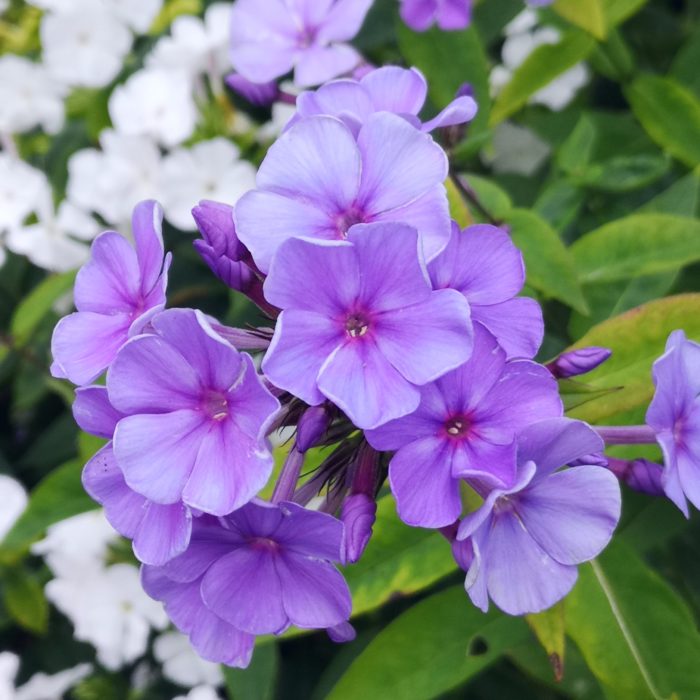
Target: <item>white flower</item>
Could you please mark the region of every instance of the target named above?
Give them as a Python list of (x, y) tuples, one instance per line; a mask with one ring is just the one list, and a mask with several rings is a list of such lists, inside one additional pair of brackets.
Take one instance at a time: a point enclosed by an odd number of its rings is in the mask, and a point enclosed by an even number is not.
[(171, 631), (163, 634), (156, 638), (153, 647), (154, 656), (161, 663), (164, 677), (176, 684), (190, 688), (201, 684), (210, 685), (222, 685), (223, 679), (219, 665), (205, 660), (200, 657), (195, 653), (186, 636), (178, 632)]
[[(0, 511), (0, 542), (5, 537), (21, 514), (24, 512), (28, 501), (27, 493), (21, 483), (11, 477), (4, 475), (0, 475), (0, 503), (2, 503), (2, 508)], [(2, 682), (0, 679), (0, 688)]]
[(275, 140), (280, 135), (287, 124), (296, 112), (296, 106), (284, 103), (277, 102), (272, 106), (271, 115), (272, 117), (270, 121), (262, 125), (258, 131), (257, 136), (258, 140), (263, 143)]
[(11, 54), (0, 57), (0, 133), (18, 133), (28, 131), (40, 125), (47, 133), (56, 133), (63, 126), (64, 114), (63, 100), (66, 89), (55, 81), (44, 66)]
[(160, 69), (144, 69), (131, 76), (124, 84), (117, 87), (112, 94), (109, 101), (109, 111), (115, 130), (128, 135), (142, 135), (149, 136), (165, 146), (173, 146), (185, 140), (191, 135), (196, 123), (197, 112), (187, 75), (182, 72)]
[(208, 8), (203, 20), (193, 16), (183, 15), (175, 19), (171, 26), (170, 35), (160, 39), (146, 60), (146, 64), (151, 67), (181, 70), (192, 77), (205, 73), (218, 78), (231, 69), (228, 53), (231, 3), (215, 3)]
[(43, 50), (43, 59), (49, 70), (56, 79), (70, 86), (102, 87), (110, 83), (120, 71), (132, 44), (132, 36), (127, 26), (116, 19), (112, 14), (98, 8), (81, 7), (70, 13), (47, 13), (42, 19), (40, 31)]
[(80, 570), (69, 577), (59, 577), (49, 582), (45, 589), (47, 598), (73, 622), (75, 639), (90, 643), (96, 648), (98, 660), (108, 669), (115, 670), (138, 659), (147, 651), (150, 629), (164, 629), (169, 622), (160, 604), (150, 599), (141, 588), (138, 570), (130, 564), (116, 564), (105, 569), (90, 570)]
[(129, 136), (106, 129), (99, 137), (102, 150), (84, 149), (73, 154), (68, 162), (69, 178), (67, 188), (68, 198), (81, 208), (98, 213), (107, 222), (117, 228), (126, 228), (130, 219), (133, 207), (140, 201), (156, 197), (161, 165), (161, 154), (157, 146), (147, 137)]
[[(560, 32), (552, 27), (537, 27), (538, 17), (534, 10), (526, 9), (505, 27), (506, 38), (502, 48), (502, 64), (493, 68), (490, 77), (491, 93), (496, 96), (511, 79), (515, 71), (538, 46), (558, 43), (561, 38)], [(529, 103), (544, 105), (555, 111), (559, 111), (568, 105), (581, 87), (588, 82), (589, 72), (585, 64), (579, 63), (555, 78), (550, 83), (530, 97)]]
[[(130, 26), (135, 33), (140, 34), (146, 33), (161, 9), (163, 4), (163, 0), (103, 0), (103, 2), (113, 13), (117, 17)], [(95, 0), (87, 0), (92, 3)]]
[(194, 688), (185, 696), (178, 696), (172, 700), (220, 700), (215, 688), (208, 686), (199, 686)]
[(550, 153), (550, 147), (538, 137), (534, 132), (527, 128), (507, 122), (498, 125), (494, 132), (492, 144), (494, 154), (486, 156), (484, 160), (498, 173), (513, 173), (528, 176), (533, 175)]
[(0, 700), (56, 700), (64, 696), (67, 691), (90, 673), (93, 667), (89, 664), (82, 664), (49, 676), (42, 672), (35, 674), (22, 687), (15, 689), (14, 680), (19, 668), (20, 662), (19, 657), (10, 652), (0, 652)]
[(21, 225), (28, 215), (37, 210), (49, 191), (49, 183), (44, 174), (21, 160), (8, 154), (0, 152), (0, 231)]
[(255, 187), (255, 169), (250, 163), (239, 159), (239, 150), (234, 144), (223, 138), (217, 138), (198, 143), (189, 149), (179, 148), (163, 159), (160, 195), (165, 215), (172, 224), (183, 230), (196, 230), (190, 211), (202, 199), (210, 199), (234, 204), (244, 193)]
[(33, 224), (15, 227), (8, 232), (6, 245), (9, 249), (18, 254), (24, 255), (34, 264), (49, 271), (62, 272), (75, 269), (84, 263), (88, 257), (88, 246), (82, 241), (91, 241), (99, 232), (100, 228), (97, 222), (66, 199), (55, 212), (50, 201), (44, 203), (37, 211), (39, 221)]

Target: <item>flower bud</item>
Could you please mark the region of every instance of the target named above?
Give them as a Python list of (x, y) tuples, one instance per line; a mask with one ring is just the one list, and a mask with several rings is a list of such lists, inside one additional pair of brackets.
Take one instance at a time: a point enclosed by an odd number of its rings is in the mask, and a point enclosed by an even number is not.
[(376, 503), (373, 498), (363, 493), (356, 493), (348, 497), (343, 504), (341, 518), (345, 527), (341, 552), (343, 564), (352, 563), (358, 561), (369, 541), (372, 533), (372, 527), (376, 518)]
[(610, 349), (602, 347), (586, 347), (564, 353), (551, 362), (546, 365), (552, 374), (559, 379), (567, 378), (576, 376), (590, 372), (608, 359), (612, 353)]
[(316, 444), (329, 427), (330, 421), (330, 415), (323, 405), (309, 407), (304, 413), (299, 420), (297, 427), (296, 446), (299, 452), (304, 453)]
[(610, 457), (608, 461), (608, 468), (617, 476), (619, 480), (625, 483), (634, 490), (654, 496), (661, 496), (665, 494), (662, 481), (663, 467), (656, 463), (641, 458), (629, 461)]
[(236, 93), (252, 104), (256, 106), (264, 107), (272, 105), (277, 99), (279, 95), (279, 90), (276, 81), (264, 83), (255, 83), (248, 80), (239, 74), (231, 73), (225, 79), (226, 84)]

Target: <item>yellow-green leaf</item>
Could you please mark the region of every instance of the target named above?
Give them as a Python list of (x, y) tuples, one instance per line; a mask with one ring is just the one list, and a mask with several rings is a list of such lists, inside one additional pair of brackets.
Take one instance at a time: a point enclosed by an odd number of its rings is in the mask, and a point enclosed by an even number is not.
[(556, 0), (553, 6), (554, 11), (567, 20), (572, 23), (591, 34), (596, 38), (603, 41), (607, 35), (607, 19), (603, 0)]

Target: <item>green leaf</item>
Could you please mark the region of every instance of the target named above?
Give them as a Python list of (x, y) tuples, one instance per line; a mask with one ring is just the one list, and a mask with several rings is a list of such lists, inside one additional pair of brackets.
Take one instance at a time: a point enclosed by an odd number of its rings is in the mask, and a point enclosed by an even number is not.
[(418, 603), (394, 620), (376, 636), (356, 659), (327, 696), (328, 700), (355, 700), (359, 698), (390, 698), (394, 700), (428, 700), (458, 686), (478, 673), (494, 661), (510, 647), (516, 645), (529, 634), (526, 626), (521, 619), (508, 617), (494, 610), (485, 615), (470, 603), (462, 586), (458, 585), (436, 594)]
[(605, 39), (607, 34), (607, 19), (603, 0), (556, 0), (553, 6), (554, 11), (567, 20), (601, 40)]
[(570, 251), (574, 258), (581, 282), (611, 281), (676, 270), (700, 259), (700, 220), (664, 214), (636, 214), (607, 224), (583, 236), (572, 245)]
[(75, 279), (76, 271), (72, 271), (61, 274), (49, 276), (40, 283), (19, 305), (16, 309), (11, 320), (10, 331), (16, 346), (21, 347), (27, 343), (41, 322), (51, 310), (56, 301), (72, 288)]
[(353, 595), (353, 616), (375, 609), (398, 594), (412, 594), (431, 585), (456, 569), (449, 545), (439, 533), (421, 528), (409, 528), (396, 516), (394, 498), (387, 495), (378, 501), (377, 517), (370, 542), (359, 562), (346, 568), (344, 572)]
[(692, 614), (680, 597), (657, 575), (653, 572), (626, 546), (616, 542), (599, 559), (581, 567), (578, 584), (566, 600), (566, 618), (567, 632), (577, 644), (588, 664), (611, 700), (659, 700), (672, 697), (679, 700), (700, 698), (700, 675), (697, 671), (697, 663), (700, 656), (700, 637)]
[(521, 249), (525, 260), (528, 284), (548, 296), (555, 298), (585, 314), (589, 310), (581, 290), (573, 260), (570, 253), (547, 222), (533, 212), (522, 209), (513, 209), (507, 218), (514, 243)]
[(583, 114), (570, 135), (558, 150), (556, 158), (557, 165), (565, 172), (571, 174), (577, 174), (583, 172), (591, 160), (597, 136), (595, 125), (588, 115)]
[(530, 54), (517, 69), (509, 82), (498, 95), (491, 111), (490, 125), (494, 126), (516, 112), (525, 105), (530, 97), (561, 74), (581, 61), (591, 52), (595, 45), (595, 40), (588, 34), (575, 29), (565, 33), (557, 44), (541, 45)]
[(571, 411), (575, 408), (595, 399), (618, 390), (621, 387), (607, 388), (599, 388), (580, 381), (569, 379), (563, 379), (558, 382), (560, 396), (564, 405), (565, 412)]
[(563, 676), (565, 649), (565, 610), (563, 601), (540, 613), (527, 615), (525, 619), (546, 652), (553, 669), (555, 677), (560, 681)]
[[(481, 203), (494, 219), (499, 220), (505, 219), (513, 206), (511, 199), (507, 192), (493, 182), (483, 177), (472, 174), (466, 174), (462, 176), (474, 192)], [(473, 213), (478, 214), (478, 210)]]
[(41, 586), (35, 577), (21, 567), (5, 570), (2, 576), (3, 590), (3, 602), (8, 613), (20, 626), (34, 633), (43, 634), (47, 630), (49, 607)]
[(279, 655), (277, 643), (267, 643), (256, 647), (250, 664), (247, 669), (239, 669), (223, 666), (222, 669), (229, 695), (232, 700), (273, 700), (279, 664)]
[(648, 212), (675, 214), (688, 217), (695, 217), (697, 212), (700, 199), (700, 173), (694, 171), (681, 178), (641, 207), (638, 211), (639, 213)]
[(577, 218), (579, 212), (586, 198), (585, 192), (565, 179), (555, 179), (540, 192), (534, 206), (534, 211), (552, 226), (556, 230), (562, 231), (568, 228)]
[(27, 547), (52, 524), (69, 517), (96, 508), (95, 504), (84, 491), (81, 483), (82, 461), (76, 460), (68, 462), (57, 468), (46, 476), (31, 493), (28, 506), (0, 545), (0, 558), (4, 558), (10, 553), (21, 551)]
[(642, 8), (647, 2), (647, 0), (605, 0), (604, 3), (608, 27), (614, 27), (623, 22)]
[(644, 154), (616, 157), (601, 163), (590, 164), (576, 179), (579, 184), (586, 187), (611, 192), (627, 192), (647, 186), (659, 179), (668, 172), (670, 164), (667, 158), (659, 155)]
[(694, 91), (696, 95), (700, 96), (700, 71), (697, 69), (700, 64), (700, 25), (696, 24), (696, 28), (687, 41), (676, 55), (671, 68), (671, 73), (674, 78), (687, 87)]
[(473, 222), (469, 209), (462, 195), (452, 179), (448, 178), (445, 183), (449, 205), (450, 216), (463, 228), (469, 225)]
[(651, 379), (651, 367), (654, 360), (663, 354), (668, 335), (675, 329), (684, 329), (689, 338), (700, 342), (700, 294), (683, 294), (653, 301), (604, 322), (594, 327), (572, 347), (601, 346), (610, 348), (614, 353), (605, 363), (586, 375), (586, 384), (599, 388), (623, 387), (618, 391), (602, 396), (574, 409), (569, 415), (590, 422), (600, 421), (626, 411), (645, 406), (653, 395), (653, 385)]
[(649, 75), (644, 75), (639, 77), (630, 85), (625, 88), (625, 94), (635, 115), (652, 139), (673, 156), (690, 167), (700, 164), (700, 102), (691, 91), (672, 79)]

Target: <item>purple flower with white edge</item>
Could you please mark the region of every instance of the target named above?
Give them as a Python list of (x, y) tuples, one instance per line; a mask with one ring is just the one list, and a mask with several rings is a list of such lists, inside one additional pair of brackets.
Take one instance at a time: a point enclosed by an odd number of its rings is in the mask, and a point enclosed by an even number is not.
[(472, 0), (401, 0), (400, 14), (404, 22), (415, 31), (421, 32), (426, 30), (436, 23), (441, 30), (450, 31), (463, 29), (471, 24)]
[(234, 69), (250, 82), (266, 83), (282, 76), (294, 69), (294, 82), (301, 87), (321, 84), (339, 75), (352, 71), (362, 60), (360, 54), (348, 43), (359, 31), (373, 0), (240, 0), (236, 0), (231, 11), (231, 39), (230, 58)]
[(653, 376), (656, 392), (646, 414), (646, 422), (653, 429), (664, 456), (665, 469), (661, 478), (666, 494), (687, 517), (688, 513), (687, 498), (695, 507), (700, 508), (700, 344), (687, 340), (684, 331), (676, 330), (669, 336), (664, 354), (653, 363)]
[(54, 360), (51, 369), (53, 376), (68, 379), (78, 385), (88, 384), (99, 376), (111, 363), (120, 347), (132, 336), (139, 333), (150, 317), (165, 306), (166, 299), (167, 273), (171, 258), (170, 254), (164, 257), (164, 252), (161, 226), (163, 215), (160, 205), (153, 201), (144, 201), (134, 208), (132, 223), (135, 248), (119, 233), (108, 231), (97, 237), (91, 246), (91, 258), (78, 273), (75, 284), (74, 295), (77, 311), (61, 319), (54, 330), (51, 347)]
[[(178, 597), (168, 588), (191, 586), (200, 596), (189, 591), (185, 594), (194, 598), (193, 605), (202, 600), (210, 612), (237, 630), (249, 634), (280, 634), (291, 625), (306, 629), (330, 629), (336, 637), (349, 632), (348, 620), (351, 610), (350, 592), (343, 577), (333, 564), (340, 562), (343, 525), (331, 515), (309, 510), (289, 501), (273, 504), (256, 500), (228, 516), (216, 519), (205, 516), (195, 521), (190, 545), (186, 552), (159, 569), (144, 567), (144, 583), (148, 594), (165, 601), (168, 610), (168, 596)], [(152, 585), (155, 578), (159, 585)]]
[(250, 356), (239, 352), (214, 331), (202, 313), (189, 309), (172, 309), (159, 314), (151, 320), (153, 334), (133, 338), (119, 352), (108, 372), (107, 383), (110, 401), (115, 408), (126, 415), (117, 425), (114, 437), (114, 453), (129, 487), (149, 500), (166, 505), (182, 502), (191, 508), (215, 515), (224, 515), (250, 501), (266, 483), (271, 473), (273, 460), (265, 435), (280, 405), (265, 387), (256, 372)]
[(533, 298), (515, 296), (521, 291), (525, 281), (525, 269), (522, 254), (504, 231), (495, 226), (484, 224), (469, 226), (462, 232), (454, 221), (451, 236), (445, 249), (429, 263), (428, 268), (434, 289), (454, 289), (464, 294), (469, 302), (473, 319), (487, 328), (510, 357), (532, 358), (537, 352), (544, 336), (544, 324), (541, 307)]
[(539, 612), (553, 605), (569, 592), (577, 578), (577, 565), (593, 559), (608, 545), (620, 516), (621, 500), (618, 482), (612, 472), (598, 466), (588, 465), (559, 469), (586, 454), (603, 450), (603, 442), (590, 427), (582, 422), (560, 418), (535, 423), (524, 430), (518, 438), (518, 473), (515, 483), (508, 487), (491, 491), (480, 508), (464, 518), (459, 529), (458, 539), (470, 538), (474, 556), (465, 581), (465, 587), (473, 603), (486, 612), (490, 599), (507, 614), (517, 615)]
[(462, 514), (460, 487), (463, 479), (475, 479), (491, 488), (504, 488), (513, 483), (516, 471), (515, 438), (520, 431), (533, 422), (560, 416), (563, 412), (556, 382), (545, 368), (529, 360), (506, 361), (506, 356), (493, 337), (482, 327), (474, 325), (474, 350), (468, 361), (456, 369), (420, 389), (420, 404), (415, 412), (367, 432), (365, 437), (375, 449), (383, 451), (396, 450), (389, 467), (389, 480), (401, 519), (409, 525), (436, 528), (450, 525)]
[(466, 123), (474, 118), (478, 107), (472, 96), (460, 95), (434, 118), (422, 124), (418, 116), (424, 105), (427, 97), (427, 83), (421, 72), (415, 68), (407, 69), (396, 66), (386, 66), (371, 71), (358, 80), (343, 79), (330, 82), (313, 91), (304, 92), (297, 97), (297, 114), (289, 124), (288, 128), (299, 119), (317, 115), (326, 115), (338, 117), (356, 134), (371, 115), (381, 111), (392, 112), (402, 117), (424, 132), (429, 132), (437, 128)]
[(353, 226), (344, 241), (316, 241), (292, 238), (283, 244), (273, 263), (263, 289), (268, 301), (282, 309), (270, 347), (263, 360), (262, 368), (269, 381), (314, 406), (328, 399), (341, 409), (356, 426), (367, 430), (414, 411), (420, 402), (419, 388), (467, 361), (472, 349), (472, 331), (467, 300), (454, 290), (431, 291), (419, 256), (419, 240), (415, 229), (403, 224), (378, 223)]
[(111, 441), (117, 424), (124, 416), (110, 404), (106, 387), (100, 386), (78, 388), (73, 406), (73, 415), (80, 428), (86, 432), (110, 440), (86, 463), (82, 476), (83, 485), (88, 494), (104, 508), (106, 517), (115, 530), (123, 536), (133, 540), (133, 550), (139, 560), (147, 564), (161, 565), (185, 550), (189, 541), (192, 517), (190, 510), (180, 502), (168, 505), (153, 503), (129, 488), (115, 458)]
[(449, 170), (446, 155), (430, 136), (419, 131), (397, 115), (381, 112), (370, 116), (356, 139), (350, 129), (338, 119), (323, 115), (300, 120), (271, 147), (257, 174), (257, 189), (247, 193), (238, 201), (235, 210), (236, 228), (239, 238), (250, 251), (258, 267), (267, 273), (274, 254), (283, 242), (292, 237), (305, 237), (326, 240), (343, 240), (352, 224), (382, 221), (401, 222), (416, 227), (426, 259), (433, 258), (446, 244), (450, 235), (450, 223), (444, 181)]

